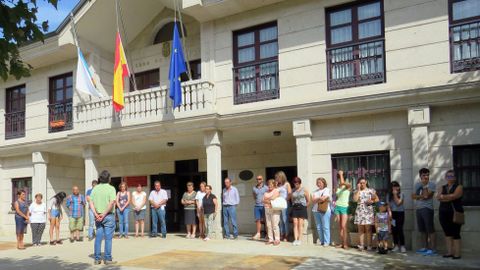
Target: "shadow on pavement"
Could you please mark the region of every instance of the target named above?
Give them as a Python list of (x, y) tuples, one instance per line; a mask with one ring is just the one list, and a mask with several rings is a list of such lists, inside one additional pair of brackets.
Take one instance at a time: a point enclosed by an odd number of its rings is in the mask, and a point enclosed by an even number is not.
[[(93, 267), (93, 264), (81, 263), (74, 263), (63, 261), (59, 258), (55, 257), (46, 258), (38, 256), (26, 258), (24, 259), (0, 258), (1, 270), (21, 270), (25, 269), (48, 270), (59, 269), (78, 270), (82, 270), (87, 269)], [(101, 269), (116, 270), (121, 269), (120, 266), (105, 266)]]

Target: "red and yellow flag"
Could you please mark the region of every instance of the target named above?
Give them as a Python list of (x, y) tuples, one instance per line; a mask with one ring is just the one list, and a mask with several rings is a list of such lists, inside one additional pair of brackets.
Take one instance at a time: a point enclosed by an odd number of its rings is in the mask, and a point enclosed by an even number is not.
[(128, 78), (130, 73), (128, 67), (126, 59), (125, 54), (121, 40), (120, 34), (118, 31), (116, 35), (115, 58), (113, 82), (113, 105), (116, 112), (118, 112), (124, 108), (124, 78), (126, 77)]

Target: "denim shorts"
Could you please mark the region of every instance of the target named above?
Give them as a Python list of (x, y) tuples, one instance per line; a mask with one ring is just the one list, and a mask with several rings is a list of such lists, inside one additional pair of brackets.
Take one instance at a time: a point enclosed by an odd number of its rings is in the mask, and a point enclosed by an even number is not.
[(60, 213), (58, 209), (51, 209), (51, 210), (50, 214), (51, 218), (56, 218), (60, 217)]
[(264, 206), (255, 206), (254, 209), (254, 215), (255, 221), (264, 219), (265, 215), (265, 210)]
[(389, 232), (385, 231), (381, 231), (377, 232), (377, 240), (380, 241), (385, 241), (389, 239)]

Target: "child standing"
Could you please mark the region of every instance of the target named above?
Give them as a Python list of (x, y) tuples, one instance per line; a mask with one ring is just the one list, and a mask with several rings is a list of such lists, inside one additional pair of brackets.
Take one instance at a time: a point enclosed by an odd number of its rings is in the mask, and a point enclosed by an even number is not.
[(376, 215), (375, 220), (375, 226), (377, 234), (378, 248), (378, 253), (383, 254), (388, 254), (388, 242), (389, 234), (391, 231), (391, 218), (387, 208), (387, 204), (383, 201), (379, 203), (379, 211)]

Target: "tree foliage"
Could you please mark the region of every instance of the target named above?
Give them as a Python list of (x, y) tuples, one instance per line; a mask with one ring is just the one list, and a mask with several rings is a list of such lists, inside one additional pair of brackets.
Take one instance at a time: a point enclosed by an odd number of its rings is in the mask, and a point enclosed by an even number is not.
[[(23, 62), (19, 53), (19, 47), (31, 42), (44, 41), (44, 32), (48, 31), (48, 21), (38, 22), (37, 17), (38, 8), (36, 0), (0, 0), (0, 77), (5, 81), (9, 76), (13, 76), (17, 79), (30, 75), (31, 66)], [(44, 0), (56, 8), (58, 0)]]

